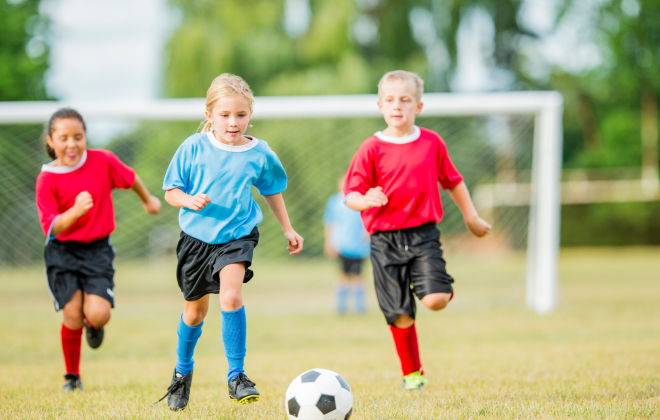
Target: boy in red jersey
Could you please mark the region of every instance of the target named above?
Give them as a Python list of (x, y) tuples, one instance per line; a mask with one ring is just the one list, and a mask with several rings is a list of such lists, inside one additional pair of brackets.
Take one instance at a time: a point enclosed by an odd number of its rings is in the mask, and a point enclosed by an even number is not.
[(46, 149), (53, 162), (42, 166), (36, 185), (36, 201), (42, 228), (47, 238), (44, 255), (45, 259), (47, 283), (57, 311), (63, 309), (63, 322), (61, 330), (61, 339), (65, 362), (66, 372), (63, 390), (67, 392), (83, 389), (79, 374), (82, 327), (85, 326), (87, 341), (91, 348), (98, 348), (102, 343), (104, 332), (103, 328), (110, 318), (110, 311), (114, 304), (113, 282), (114, 270), (114, 250), (110, 244), (109, 235), (114, 231), (115, 225), (111, 191), (116, 188), (125, 189), (131, 188), (140, 198), (146, 213), (157, 215), (161, 205), (157, 198), (150, 195), (147, 189), (133, 170), (121, 162), (112, 152), (105, 150), (87, 150), (85, 125), (81, 115), (73, 109), (60, 109), (52, 115), (47, 125)]
[(361, 212), (362, 220), (371, 237), (371, 256), (378, 302), (390, 328), (401, 363), (404, 378), (403, 387), (408, 390), (421, 389), (427, 381), (423, 376), (414, 321), (416, 310), (413, 294), (430, 310), (438, 311), (446, 307), (453, 296), (453, 278), (447, 273), (439, 240), (440, 233), (435, 224), (441, 221), (443, 213), (438, 183), (448, 192), (461, 211), (468, 229), (477, 237), (486, 236), (492, 227), (478, 216), (462, 177), (449, 158), (445, 143), (437, 133), (414, 125), (415, 118), (422, 110), (423, 81), (416, 74), (405, 71), (393, 71), (384, 75), (378, 85), (379, 100), (378, 104), (388, 128), (365, 140), (355, 155), (349, 168), (344, 188), (346, 204), (351, 208)]

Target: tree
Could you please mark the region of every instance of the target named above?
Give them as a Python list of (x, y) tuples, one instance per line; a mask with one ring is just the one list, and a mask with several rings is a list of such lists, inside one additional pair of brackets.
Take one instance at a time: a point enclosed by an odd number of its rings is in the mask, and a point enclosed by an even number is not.
[(39, 14), (39, 0), (0, 0), (0, 100), (5, 101), (34, 100), (47, 98), (44, 86), (44, 74), (48, 67), (48, 49), (43, 39), (47, 28), (47, 20)]
[[(417, 72), (427, 79), (428, 91), (448, 90), (457, 55), (456, 36), (464, 12), (475, 7), (481, 8), (492, 16), (495, 32), (494, 65), (516, 70), (516, 51), (511, 41), (516, 34), (525, 33), (515, 19), (522, 0), (457, 0), (450, 2), (435, 0), (390, 1), (378, 0), (308, 0), (241, 0), (185, 2), (181, 0), (172, 1), (183, 13), (183, 22), (170, 41), (168, 48), (169, 61), (165, 76), (167, 94), (175, 97), (202, 96), (213, 78), (223, 71), (242, 75), (259, 95), (368, 93), (375, 92), (378, 80), (386, 71), (401, 68)], [(302, 19), (310, 20), (289, 31), (284, 21), (288, 2), (303, 8), (309, 3), (309, 14), (302, 13)]]

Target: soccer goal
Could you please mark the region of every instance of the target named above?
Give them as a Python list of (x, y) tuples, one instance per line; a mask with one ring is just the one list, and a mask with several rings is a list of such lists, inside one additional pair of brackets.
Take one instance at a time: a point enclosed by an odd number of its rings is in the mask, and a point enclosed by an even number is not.
[[(549, 313), (555, 308), (557, 300), (557, 266), (559, 242), (561, 153), (562, 145), (562, 98), (557, 92), (516, 92), (512, 93), (462, 94), (426, 93), (423, 98), (424, 106), (416, 124), (437, 131), (446, 142), (453, 161), (463, 175), (481, 215), (494, 225), (490, 238), (478, 241), (469, 235), (458, 210), (443, 191), (445, 218), (439, 225), (450, 271), (455, 261), (463, 261), (463, 278), (478, 277), (473, 289), (495, 301), (495, 294), (505, 300), (510, 293), (524, 290), (526, 304), (539, 313)], [(89, 124), (89, 147), (107, 147), (136, 170), (152, 191), (159, 191), (167, 165), (180, 143), (197, 129), (203, 117), (204, 98), (121, 103), (111, 102), (81, 103), (34, 102), (0, 103), (0, 178), (4, 186), (0, 193), (0, 264), (26, 264), (40, 260), (43, 246), (34, 200), (34, 183), (42, 164), (49, 161), (43, 150), (42, 129), (51, 113), (61, 106), (71, 106), (80, 111)], [(323, 210), (327, 198), (336, 191), (339, 177), (344, 174), (354, 153), (363, 140), (384, 127), (375, 95), (347, 95), (341, 96), (257, 97), (250, 134), (267, 141), (281, 159), (289, 176), (289, 187), (284, 196), (294, 227), (306, 238), (304, 258), (321, 258), (323, 253)], [(117, 230), (112, 239), (119, 259), (154, 258), (172, 251), (178, 238), (176, 210), (164, 205), (161, 218), (147, 217), (130, 193), (115, 192)], [(286, 254), (280, 245), (280, 228), (265, 210), (265, 218), (260, 228), (262, 240), (256, 250), (261, 261), (279, 261)], [(491, 267), (504, 267), (496, 275), (470, 274), (470, 268), (480, 266), (488, 273)], [(265, 209), (265, 202), (256, 194), (260, 206)]]

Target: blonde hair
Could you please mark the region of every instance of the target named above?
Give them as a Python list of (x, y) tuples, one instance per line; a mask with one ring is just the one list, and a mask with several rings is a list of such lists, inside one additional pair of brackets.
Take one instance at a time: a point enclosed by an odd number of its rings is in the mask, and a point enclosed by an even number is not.
[[(239, 76), (228, 73), (223, 73), (214, 79), (207, 91), (206, 100), (206, 111), (211, 112), (216, 102), (221, 98), (229, 96), (243, 95), (247, 101), (251, 112), (252, 110), (254, 99), (253, 93), (248, 84)], [(204, 120), (199, 126), (203, 125), (202, 131), (203, 133), (211, 131), (212, 125), (210, 121)]]
[(415, 73), (407, 71), (401, 70), (397, 70), (386, 73), (381, 79), (378, 84), (378, 92), (379, 98), (381, 97), (383, 88), (385, 83), (392, 80), (399, 80), (403, 82), (410, 83), (415, 91), (415, 97), (418, 103), (419, 101), (420, 103), (423, 92), (424, 81)]

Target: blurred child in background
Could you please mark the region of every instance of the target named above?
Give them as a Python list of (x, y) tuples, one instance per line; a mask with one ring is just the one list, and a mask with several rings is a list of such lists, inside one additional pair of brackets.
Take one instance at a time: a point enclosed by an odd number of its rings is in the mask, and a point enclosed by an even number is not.
[(324, 251), (327, 256), (339, 259), (341, 270), (336, 287), (336, 308), (341, 315), (347, 311), (347, 302), (350, 288), (353, 292), (356, 313), (361, 313), (365, 312), (365, 298), (364, 283), (362, 275), (362, 266), (364, 259), (370, 255), (370, 245), (369, 236), (362, 223), (360, 213), (347, 207), (344, 201), (343, 188), (345, 177), (341, 176), (338, 183), (338, 192), (330, 197), (327, 202), (323, 219), (325, 235)]

